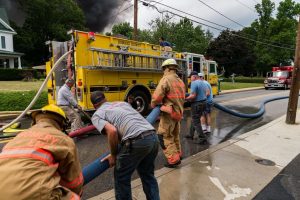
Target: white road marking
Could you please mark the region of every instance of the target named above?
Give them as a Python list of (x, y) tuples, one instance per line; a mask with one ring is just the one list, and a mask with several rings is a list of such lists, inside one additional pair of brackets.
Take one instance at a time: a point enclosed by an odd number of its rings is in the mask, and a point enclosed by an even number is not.
[(229, 189), (233, 192), (231, 193), (227, 192), (223, 185), (221, 183), (218, 178), (209, 176), (210, 179), (213, 184), (218, 188), (219, 188), (221, 192), (225, 195), (224, 200), (233, 200), (240, 197), (245, 197), (250, 194), (251, 194), (251, 189), (249, 188), (241, 188), (236, 185), (229, 186)]

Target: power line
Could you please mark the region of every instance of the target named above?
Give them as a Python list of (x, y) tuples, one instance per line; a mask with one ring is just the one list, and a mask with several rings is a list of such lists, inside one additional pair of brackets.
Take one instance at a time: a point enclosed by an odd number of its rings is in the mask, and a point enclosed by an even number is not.
[[(179, 12), (190, 16), (201, 20), (221, 27), (229, 30), (236, 31), (233, 29), (216, 23), (199, 17), (183, 11), (167, 5), (156, 1), (154, 0), (148, 0), (147, 2), (140, 0), (138, 1), (145, 3), (147, 5), (149, 5), (155, 9), (160, 13), (166, 12), (168, 11), (161, 11), (155, 6), (151, 4), (149, 4), (149, 2), (154, 3), (156, 3), (171, 9)], [(263, 39), (263, 41), (271, 42), (271, 43), (280, 45), (285, 46), (288, 48), (292, 46), (292, 45), (278, 43), (267, 39)], [(203, 23), (198, 22), (198, 24), (204, 25), (204, 26), (212, 28), (219, 31), (219, 30), (224, 31), (221, 29), (219, 29)], [(251, 35), (243, 33), (243, 36), (244, 37), (254, 37)], [(249, 38), (252, 40), (256, 40), (257, 39)], [(242, 35), (242, 34), (238, 33), (241, 35)], [(169, 10), (168, 12), (170, 12)]]
[(238, 0), (234, 0), (236, 1), (245, 7), (252, 11), (256, 13), (256, 10), (255, 10), (242, 2)]
[(113, 25), (115, 21), (120, 13), (121, 8), (123, 7), (126, 1), (127, 0), (123, 0), (123, 2), (119, 7), (117, 14), (116, 14), (114, 19), (112, 23)]
[[(264, 42), (250, 38), (248, 38), (244, 36), (238, 34), (232, 33), (230, 34), (236, 36), (238, 36), (237, 37), (251, 41), (266, 45), (278, 48), (290, 50), (295, 50), (294, 48), (290, 48), (276, 45)], [(179, 17), (188, 19), (193, 22), (199, 24), (216, 30), (221, 32), (225, 30), (223, 29), (217, 28), (210, 25), (208, 25), (204, 23), (191, 19), (185, 16), (180, 15), (171, 11), (163, 11), (165, 12), (169, 12), (171, 14), (175, 15)], [(155, 6), (150, 4), (147, 2), (140, 0), (139, 1), (144, 3), (146, 4), (142, 4), (148, 6), (155, 8), (158, 12), (159, 10)], [(184, 11), (180, 11), (180, 12), (185, 13)], [(177, 8), (176, 10), (178, 10)], [(229, 29), (228, 27), (227, 29)]]
[[(243, 28), (247, 28), (246, 27), (235, 21), (226, 16), (218, 11), (212, 7), (208, 5), (201, 0), (197, 0), (200, 2), (211, 9), (224, 17), (229, 20), (243, 27)], [(274, 42), (270, 40), (262, 39), (265, 41), (271, 42), (275, 44), (278, 44), (284, 46), (290, 46), (290, 45), (278, 43), (276, 42)], [(245, 36), (250, 36), (250, 37), (252, 36), (244, 33)]]
[(113, 24), (119, 14), (131, 8), (132, 7), (134, 6), (132, 5), (131, 5), (127, 7), (121, 11), (120, 11), (116, 14), (111, 17), (115, 17), (115, 18), (112, 24)]
[(207, 4), (201, 0), (197, 0), (212, 10), (224, 17), (232, 22), (233, 22), (244, 28), (246, 27), (241, 24), (231, 19), (223, 14), (212, 7)]

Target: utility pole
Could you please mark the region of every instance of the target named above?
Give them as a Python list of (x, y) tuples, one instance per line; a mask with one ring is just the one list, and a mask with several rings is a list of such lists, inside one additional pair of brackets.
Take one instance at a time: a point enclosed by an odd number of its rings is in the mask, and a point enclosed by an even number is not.
[(299, 90), (300, 78), (300, 18), (299, 18), (297, 35), (296, 44), (295, 58), (292, 79), (291, 87), (290, 91), (289, 100), (286, 118), (286, 123), (289, 124), (295, 124), (297, 107), (298, 103)]
[(137, 40), (138, 32), (137, 26), (138, 16), (138, 0), (134, 0), (134, 34), (133, 39), (136, 40)]

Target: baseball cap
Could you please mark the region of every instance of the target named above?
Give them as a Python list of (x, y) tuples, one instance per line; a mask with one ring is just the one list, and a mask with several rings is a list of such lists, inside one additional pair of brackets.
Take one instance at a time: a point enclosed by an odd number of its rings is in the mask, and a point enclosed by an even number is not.
[(194, 76), (192, 75), (197, 75), (198, 77), (198, 72), (194, 71), (191, 72), (189, 77)]
[(105, 99), (105, 96), (103, 92), (99, 91), (94, 91), (93, 93), (92, 91), (91, 98), (90, 97), (92, 104), (96, 104), (99, 103)]
[(203, 77), (203, 73), (199, 72), (201, 73), (198, 73), (199, 78), (200, 77)]

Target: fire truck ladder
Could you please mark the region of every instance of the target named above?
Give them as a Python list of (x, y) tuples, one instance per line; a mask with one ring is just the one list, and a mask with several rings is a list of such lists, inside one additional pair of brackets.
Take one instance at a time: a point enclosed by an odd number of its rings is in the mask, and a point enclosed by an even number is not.
[[(92, 69), (114, 70), (117, 71), (133, 71), (131, 70), (142, 72), (154, 72), (161, 73), (161, 68), (162, 62), (170, 57), (157, 56), (141, 54), (123, 51), (116, 51), (98, 48), (92, 48), (88, 49), (92, 52), (92, 61), (91, 66), (82, 66), (83, 68)], [(184, 66), (183, 65), (185, 61), (184, 59), (178, 59), (174, 58), (180, 66)]]

